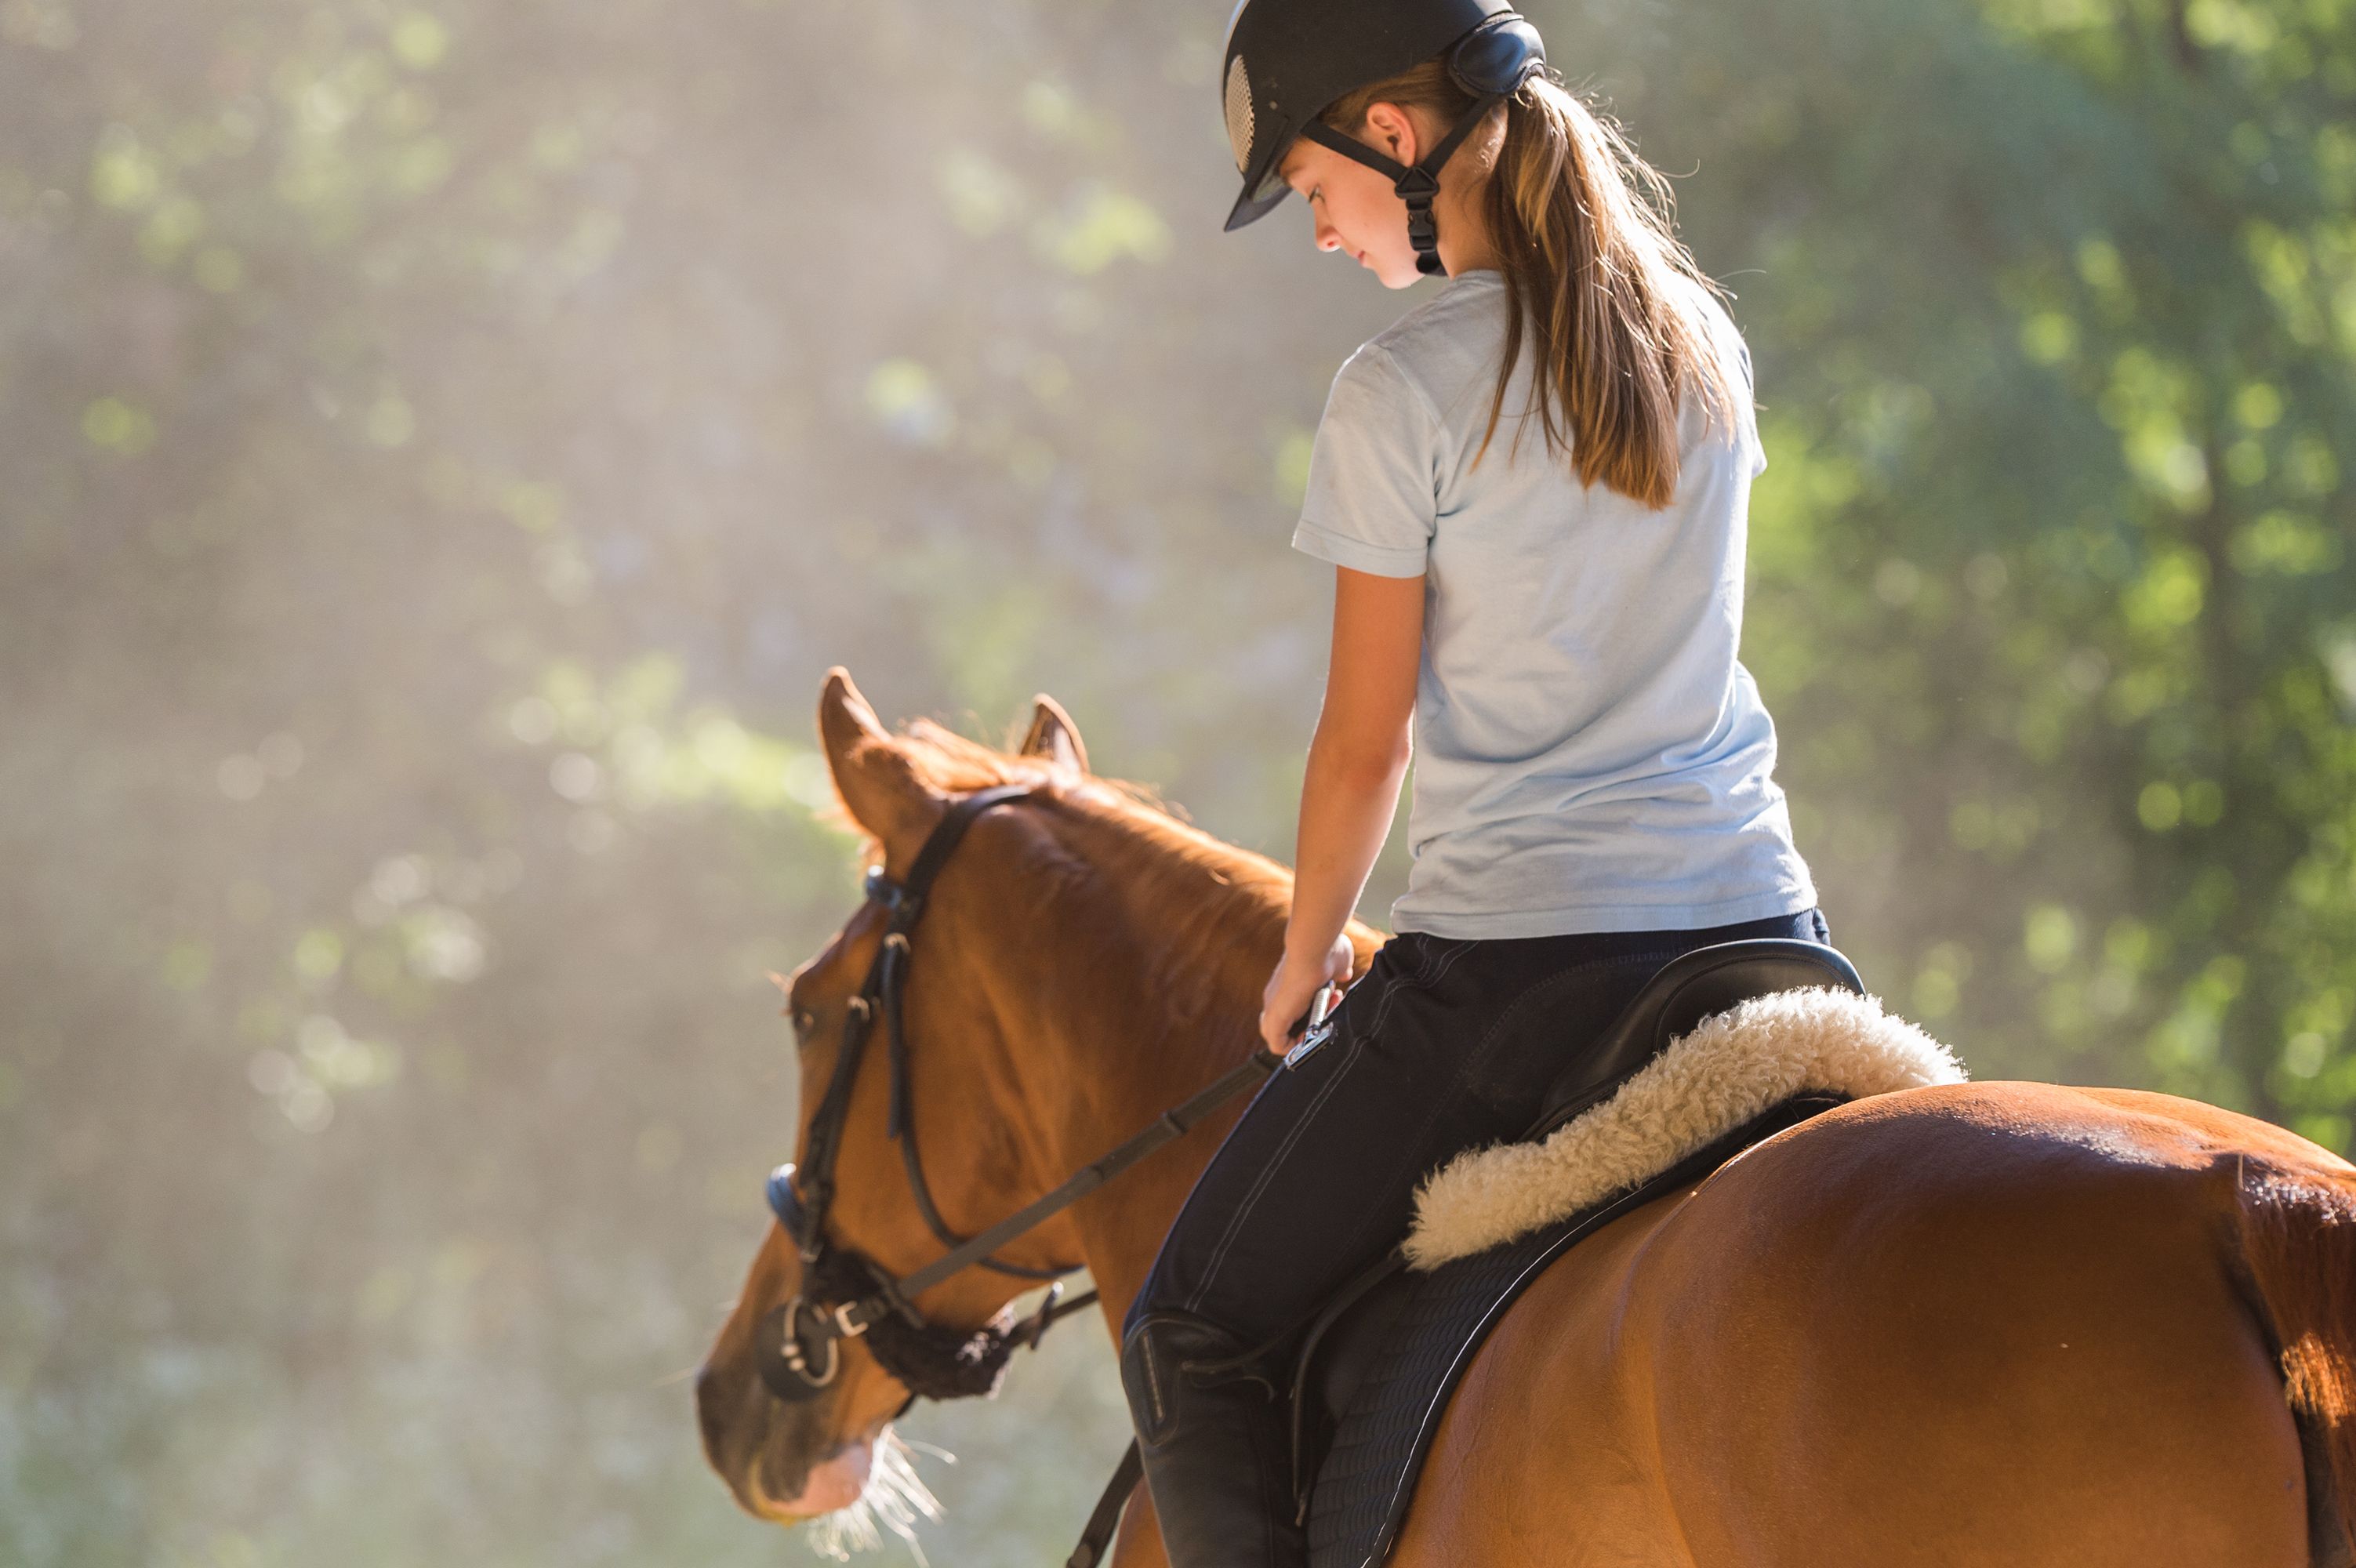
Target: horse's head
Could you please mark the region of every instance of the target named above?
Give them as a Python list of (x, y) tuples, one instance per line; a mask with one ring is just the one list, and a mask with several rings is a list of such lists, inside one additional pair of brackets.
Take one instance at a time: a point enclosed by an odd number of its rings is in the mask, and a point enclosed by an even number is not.
[[(1040, 989), (1028, 967), (1042, 943), (1020, 941), (1056, 885), (1060, 859), (1036, 812), (1004, 808), (978, 819), (934, 889), (913, 942), (903, 1022), (909, 1045), (908, 1133), (890, 1138), (885, 1026), (877, 1020), (847, 1091), (823, 1230), (832, 1247), (859, 1254), (899, 1279), (945, 1252), (919, 1207), (905, 1160), (911, 1138), (942, 1220), (962, 1236), (980, 1230), (1058, 1176), (1015, 1102), (1013, 1056), (1026, 1032), (1026, 1000)], [(760, 1517), (792, 1523), (871, 1501), (894, 1480), (886, 1428), (913, 1398), (909, 1386), (880, 1364), (866, 1337), (835, 1340), (839, 1362), (830, 1380), (790, 1402), (774, 1396), (758, 1371), (764, 1336), (775, 1336), (779, 1307), (812, 1291), (796, 1241), (773, 1223), (697, 1381), (698, 1412), (707, 1455), (743, 1507)], [(820, 703), (819, 729), (836, 788), (849, 816), (869, 837), (886, 877), (901, 882), (951, 800), (993, 785), (1024, 784), (1044, 797), (1087, 789), (1085, 752), (1066, 714), (1043, 696), (1023, 746), (1007, 756), (920, 724), (905, 736), (888, 735), (842, 671), (830, 673)], [(799, 1050), (798, 1160), (808, 1164), (813, 1120), (826, 1097), (890, 915), (873, 898), (790, 980), (788, 1010)], [(991, 1324), (1031, 1283), (1007, 1274), (970, 1267), (921, 1294), (924, 1318), (952, 1336)], [(1001, 1262), (1044, 1270), (1081, 1262), (1070, 1223), (1057, 1219), (1002, 1249)]]

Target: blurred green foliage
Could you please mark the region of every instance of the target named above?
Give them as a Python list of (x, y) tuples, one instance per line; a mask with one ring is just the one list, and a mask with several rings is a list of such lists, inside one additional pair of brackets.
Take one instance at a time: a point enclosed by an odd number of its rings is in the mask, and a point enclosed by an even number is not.
[[(1044, 687), (1076, 710), (1100, 767), (1162, 786), (1210, 830), (1281, 854), (1322, 661), (1323, 580), (1282, 546), (1327, 378), (1405, 303), (1310, 252), (1298, 212), (1223, 240), (1232, 176), (1211, 100), (1225, 4), (1119, 7), (1101, 0), (577, 0), (0, 2), (0, 1563), (770, 1562), (807, 1551), (735, 1514), (700, 1466), (683, 1382), (764, 1226), (757, 1178), (789, 1144), (788, 1045), (765, 978), (816, 950), (855, 897), (851, 843), (811, 817), (826, 789), (806, 718), (826, 664), (849, 663), (882, 706), (993, 734)], [(2258, 1112), (2346, 1149), (2356, 1100), (2356, 10), (2303, 0), (1770, 0), (1744, 5), (1560, 0), (1530, 5), (1571, 78), (1607, 96), (1680, 185), (1688, 234), (1752, 338), (1772, 467), (1756, 493), (1749, 658), (1779, 719), (1796, 818), (1837, 930), (1877, 987), (1960, 1046), (1979, 1071), (2157, 1086)], [(916, 1415), (911, 1435), (969, 1450), (926, 1541), (959, 1567), (1059, 1558), (1122, 1431), (1103, 1349), (1083, 1336), (1016, 1374), (997, 1405)]]

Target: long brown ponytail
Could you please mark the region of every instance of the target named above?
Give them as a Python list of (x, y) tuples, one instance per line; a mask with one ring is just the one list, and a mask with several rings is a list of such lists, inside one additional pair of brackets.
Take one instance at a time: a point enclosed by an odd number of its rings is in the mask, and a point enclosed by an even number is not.
[[(1707, 299), (1718, 291), (1673, 233), (1673, 199), (1665, 178), (1643, 160), (1619, 128), (1547, 77), (1527, 81), (1504, 106), (1506, 128), (1481, 199), (1506, 293), (1509, 323), (1482, 454), (1494, 437), (1526, 336), (1533, 338), (1540, 373), (1533, 377), (1532, 403), (1551, 456), (1568, 456), (1582, 484), (1600, 483), (1657, 510), (1672, 499), (1679, 477), (1678, 394), (1697, 394), (1713, 420), (1730, 418), (1738, 398), (1708, 319)], [(1471, 110), (1474, 103), (1438, 60), (1344, 96), (1321, 116), (1332, 126), (1355, 135), (1376, 102), (1427, 109), (1446, 124)]]

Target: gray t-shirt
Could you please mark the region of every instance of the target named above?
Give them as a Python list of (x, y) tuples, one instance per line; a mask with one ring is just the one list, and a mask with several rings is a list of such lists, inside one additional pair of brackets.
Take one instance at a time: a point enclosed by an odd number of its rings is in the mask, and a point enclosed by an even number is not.
[(1657, 512), (1603, 486), (1581, 487), (1564, 456), (1548, 455), (1536, 417), (1515, 450), (1536, 356), (1526, 336), (1493, 443), (1476, 467), (1503, 348), (1505, 311), (1502, 275), (1478, 270), (1457, 277), (1352, 357), (1337, 374), (1316, 438), (1296, 548), (1334, 564), (1384, 576), (1426, 575), (1425, 634), (1416, 709), (1410, 885), (1392, 911), (1397, 929), (1462, 939), (1702, 928), (1799, 912), (1817, 901), (1773, 776), (1775, 733), (1751, 676), (1738, 661), (1749, 485), (1765, 465), (1748, 399), (1749, 360), (1735, 327), (1713, 300), (1708, 308), (1743, 401), (1739, 430), (1713, 424), (1692, 397), (1680, 413), (1681, 473), (1672, 505)]

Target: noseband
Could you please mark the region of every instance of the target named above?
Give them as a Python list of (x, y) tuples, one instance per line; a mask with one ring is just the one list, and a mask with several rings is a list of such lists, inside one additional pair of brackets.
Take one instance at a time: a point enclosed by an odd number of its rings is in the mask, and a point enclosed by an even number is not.
[[(834, 1072), (809, 1125), (805, 1163), (778, 1166), (766, 1184), (768, 1203), (804, 1262), (801, 1293), (764, 1317), (755, 1337), (756, 1366), (764, 1382), (781, 1402), (798, 1402), (818, 1397), (840, 1375), (841, 1340), (863, 1337), (873, 1358), (916, 1397), (942, 1399), (993, 1392), (1015, 1347), (1036, 1344), (1050, 1326), (1098, 1300), (1094, 1290), (1066, 1301), (1055, 1283), (1036, 1313), (1018, 1323), (1006, 1315), (976, 1330), (931, 1324), (913, 1304), (916, 1295), (972, 1266), (1027, 1280), (1056, 1281), (1080, 1265), (1043, 1269), (1003, 1262), (994, 1252), (1058, 1214), (1269, 1076), (1284, 1058), (1263, 1049), (1045, 1195), (973, 1237), (959, 1236), (942, 1220), (925, 1177), (910, 1108), (904, 998), (913, 933), (943, 866), (976, 817), (1031, 793), (1025, 786), (984, 789), (953, 803), (922, 846), (905, 881), (894, 884), (878, 868), (867, 875), (867, 897), (890, 911), (882, 944), (848, 1010)], [(884, 1021), (889, 1083), (886, 1136), (899, 1144), (909, 1187), (927, 1226), (949, 1251), (921, 1269), (896, 1278), (862, 1252), (829, 1240), (824, 1228), (835, 1190), (835, 1169), (855, 1080), (879, 1015)]]

